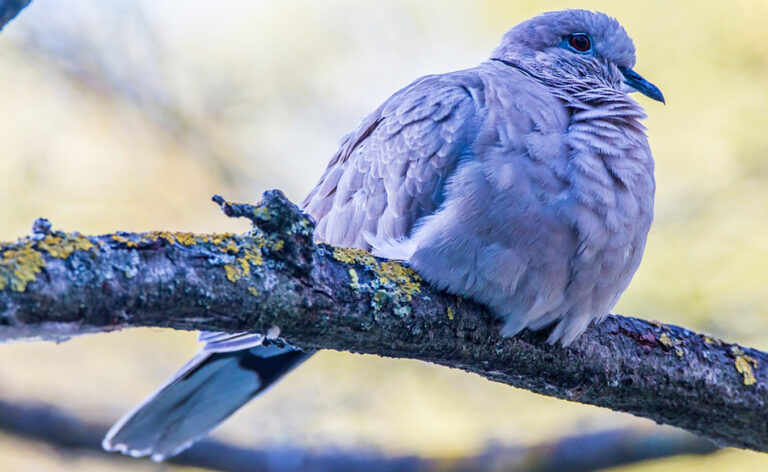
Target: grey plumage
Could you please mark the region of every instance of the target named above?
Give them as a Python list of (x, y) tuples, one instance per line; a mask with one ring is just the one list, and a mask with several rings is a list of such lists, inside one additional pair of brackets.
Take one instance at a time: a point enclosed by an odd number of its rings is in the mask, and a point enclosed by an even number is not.
[[(663, 102), (662, 92), (633, 71), (636, 50), (619, 22), (603, 14), (581, 10), (546, 13), (518, 25), (507, 33), (488, 61), (463, 71), (423, 77), (393, 95), (345, 138), (321, 179), (302, 204), (317, 222), (316, 238), (334, 245), (368, 249), (383, 257), (402, 260), (440, 288), (486, 303), (504, 323), (502, 333), (510, 337), (525, 328), (538, 329), (557, 322), (549, 340), (570, 344), (592, 321), (607, 315), (629, 283), (640, 262), (652, 218), (654, 188), (653, 161), (641, 121), (645, 112), (627, 93), (638, 91)], [(155, 453), (145, 430), (117, 427), (109, 437), (120, 436), (123, 452)], [(260, 336), (250, 338), (207, 335), (217, 352), (250, 347), (249, 355), (259, 355)], [(161, 459), (206, 431), (192, 428), (179, 432), (174, 424), (158, 420), (151, 425), (178, 439), (175, 448), (165, 445)], [(183, 405), (182, 414), (204, 415)], [(115, 449), (115, 442), (108, 438), (104, 447)], [(161, 412), (141, 413), (154, 419)]]
[[(635, 61), (633, 43), (616, 20), (600, 13), (574, 10), (544, 14), (518, 25), (506, 34), (490, 60), (468, 70), (422, 78), (391, 97), (345, 140), (316, 189), (304, 200), (305, 209), (318, 220), (317, 237), (334, 244), (371, 249), (380, 256), (403, 260), (434, 285), (487, 304), (505, 323), (502, 333), (512, 336), (524, 328), (538, 329), (559, 320), (549, 339), (569, 344), (593, 319), (603, 317), (613, 307), (638, 267), (652, 218), (654, 188), (653, 161), (641, 122), (645, 112), (628, 96), (623, 69), (631, 70)], [(592, 54), (582, 54), (562, 46), (565, 38), (574, 33), (587, 33), (592, 40)]]

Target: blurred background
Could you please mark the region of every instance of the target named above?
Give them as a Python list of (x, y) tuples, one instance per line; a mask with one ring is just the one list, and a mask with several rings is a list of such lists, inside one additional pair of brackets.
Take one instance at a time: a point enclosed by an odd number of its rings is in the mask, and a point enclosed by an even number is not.
[[(568, 7), (599, 9), (619, 18), (635, 41), (639, 55), (636, 70), (663, 89), (667, 106), (636, 97), (647, 109), (650, 140), (657, 162), (657, 215), (643, 264), (615, 312), (684, 326), (764, 350), (768, 349), (768, 44), (765, 37), (768, 3), (761, 0), (694, 1), (351, 0), (230, 0), (223, 2), (192, 0), (35, 0), (0, 36), (0, 238), (8, 241), (28, 233), (33, 219), (44, 215), (59, 229), (98, 233), (122, 230), (245, 231), (246, 224), (223, 217), (209, 197), (216, 192), (234, 200), (257, 201), (265, 189), (280, 188), (298, 202), (321, 175), (340, 138), (392, 93), (421, 75), (470, 67), (485, 59), (509, 26), (543, 11)], [(469, 374), (418, 362), (323, 351), (215, 431), (214, 438), (248, 448), (292, 447), (313, 451), (363, 449), (394, 455), (461, 457), (495, 446), (532, 446), (566, 436), (631, 427), (651, 431), (650, 421), (606, 410), (548, 398), (494, 383)], [(183, 364), (197, 348), (194, 333), (144, 329), (79, 338), (63, 343), (0, 346), (0, 401), (48, 403), (84, 420), (108, 424), (119, 418)], [(0, 431), (0, 471), (190, 470), (178, 466), (117, 459), (95, 453), (74, 454)], [(621, 471), (763, 471), (768, 467), (768, 455), (727, 449), (705, 456), (682, 456), (610, 470)]]

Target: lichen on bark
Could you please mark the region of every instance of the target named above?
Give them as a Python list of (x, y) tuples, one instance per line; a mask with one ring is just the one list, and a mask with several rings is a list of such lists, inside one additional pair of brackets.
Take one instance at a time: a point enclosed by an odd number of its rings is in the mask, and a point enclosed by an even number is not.
[(91, 236), (51, 231), (49, 225), (38, 224), (31, 236), (0, 246), (0, 342), (32, 337), (60, 339), (70, 335), (143, 326), (236, 332), (262, 331), (279, 325), (281, 338), (300, 348), (341, 350), (423, 360), (472, 372), (492, 380), (554, 397), (611, 408), (684, 428), (724, 444), (768, 452), (768, 424), (761, 419), (768, 401), (768, 354), (674, 326), (614, 315), (589, 330), (567, 348), (547, 343), (547, 331), (522, 333), (512, 338), (500, 337), (498, 321), (481, 305), (438, 291), (401, 263), (377, 258), (367, 252), (315, 243), (312, 238), (313, 222), (279, 192), (271, 190), (257, 206), (215, 199), (227, 216), (248, 218), (255, 227), (245, 234), (204, 234), (157, 232)]

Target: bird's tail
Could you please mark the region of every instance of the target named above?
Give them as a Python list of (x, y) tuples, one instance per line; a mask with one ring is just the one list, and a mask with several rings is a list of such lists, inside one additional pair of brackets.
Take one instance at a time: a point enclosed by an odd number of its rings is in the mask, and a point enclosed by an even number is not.
[(203, 351), (189, 362), (157, 391), (113, 426), (103, 441), (103, 447), (109, 451), (118, 451), (135, 457), (148, 456), (158, 462), (177, 454), (190, 446), (250, 400), (264, 391), (280, 378), (311, 355), (291, 347), (264, 344), (245, 350), (226, 352)]

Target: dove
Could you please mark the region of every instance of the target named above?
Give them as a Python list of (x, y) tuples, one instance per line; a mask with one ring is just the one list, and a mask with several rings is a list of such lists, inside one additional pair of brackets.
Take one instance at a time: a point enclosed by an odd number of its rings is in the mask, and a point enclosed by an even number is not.
[[(368, 250), (381, 257), (403, 261), (436, 287), (486, 305), (501, 322), (501, 335), (513, 336), (525, 328), (536, 330), (552, 326), (548, 339), (568, 347), (591, 323), (609, 314), (640, 264), (652, 220), (655, 188), (654, 162), (642, 122), (646, 112), (629, 94), (636, 92), (664, 103), (662, 92), (635, 71), (635, 45), (618, 21), (602, 13), (584, 10), (566, 10), (541, 14), (510, 29), (487, 60), (470, 69), (422, 77), (392, 95), (344, 139), (321, 178), (301, 206), (316, 221), (315, 240), (333, 245)], [(161, 460), (178, 454), (313, 354), (257, 333), (204, 333), (199, 336), (205, 348), (170, 380), (112, 428), (103, 441), (104, 449)]]

